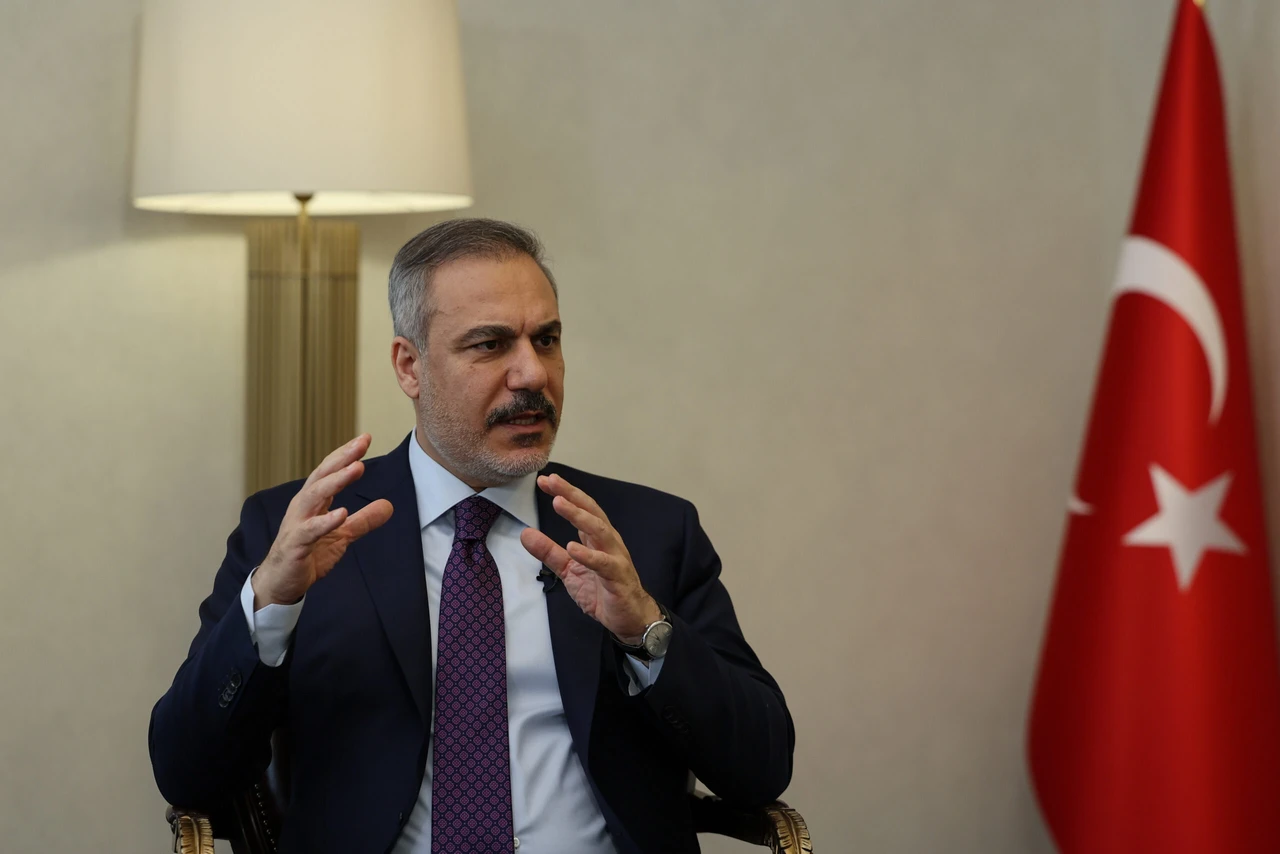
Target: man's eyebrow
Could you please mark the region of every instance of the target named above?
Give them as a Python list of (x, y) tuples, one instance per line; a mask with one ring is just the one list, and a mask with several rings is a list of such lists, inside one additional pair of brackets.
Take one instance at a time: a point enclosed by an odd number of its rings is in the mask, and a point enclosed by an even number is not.
[(533, 337), (539, 337), (545, 335), (559, 335), (562, 330), (562, 324), (560, 320), (554, 320), (540, 326), (533, 332)]
[(494, 339), (501, 340), (510, 340), (518, 335), (512, 327), (500, 324), (492, 324), (475, 327), (469, 330), (457, 340), (460, 345), (466, 345)]

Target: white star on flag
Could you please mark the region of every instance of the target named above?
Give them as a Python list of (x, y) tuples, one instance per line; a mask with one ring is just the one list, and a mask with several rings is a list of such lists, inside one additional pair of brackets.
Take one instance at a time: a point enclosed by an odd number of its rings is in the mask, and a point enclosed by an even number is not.
[(1222, 521), (1218, 515), (1232, 479), (1231, 473), (1227, 472), (1195, 491), (1190, 491), (1160, 466), (1152, 464), (1149, 469), (1159, 509), (1157, 513), (1125, 535), (1123, 541), (1126, 545), (1164, 547), (1170, 549), (1179, 586), (1184, 591), (1190, 588), (1204, 553), (1211, 550), (1233, 554), (1247, 554), (1246, 545)]

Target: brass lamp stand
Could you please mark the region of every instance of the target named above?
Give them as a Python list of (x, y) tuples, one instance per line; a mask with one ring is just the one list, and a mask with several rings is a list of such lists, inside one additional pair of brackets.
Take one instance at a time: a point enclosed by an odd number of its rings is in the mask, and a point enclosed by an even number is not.
[(296, 220), (275, 219), (252, 221), (246, 228), (248, 247), (246, 459), (246, 488), (249, 493), (308, 475), (327, 453), (353, 437), (355, 426), (355, 379), (359, 230), (354, 221), (313, 220), (307, 212), (311, 194), (295, 194), (300, 206)]

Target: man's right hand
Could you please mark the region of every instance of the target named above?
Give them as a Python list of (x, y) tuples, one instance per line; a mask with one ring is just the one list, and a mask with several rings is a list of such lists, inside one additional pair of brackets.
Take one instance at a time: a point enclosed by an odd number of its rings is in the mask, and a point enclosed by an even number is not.
[(271, 604), (290, 604), (299, 601), (314, 583), (328, 574), (345, 552), (350, 543), (387, 522), (393, 513), (392, 504), (385, 499), (376, 500), (349, 517), (346, 508), (329, 509), (333, 498), (364, 473), (363, 457), (371, 441), (370, 434), (362, 434), (328, 455), (312, 473), (290, 503), (267, 557), (254, 574), (252, 580), (255, 611)]

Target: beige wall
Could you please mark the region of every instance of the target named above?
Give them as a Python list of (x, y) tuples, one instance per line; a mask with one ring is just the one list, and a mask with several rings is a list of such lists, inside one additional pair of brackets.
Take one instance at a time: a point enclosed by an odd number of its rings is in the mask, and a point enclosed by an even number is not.
[[(809, 818), (821, 851), (1048, 852), (1025, 779), (1022, 730), (1068, 491), (1105, 317), (1105, 294), (1126, 222), (1170, 16), (1171, 1), (902, 0), (611, 2), (461, 0), (478, 213), (518, 219), (546, 238), (561, 282), (570, 373), (560, 460), (677, 492), (696, 501), (721, 554), (746, 632), (788, 693), (800, 737), (791, 800)], [(168, 850), (145, 750), (147, 713), (181, 659), (238, 507), (242, 459), (244, 258), (239, 222), (136, 214), (127, 201), (136, 0), (0, 4), (0, 424), (6, 472), (0, 500), (0, 849), (31, 852)], [(1227, 78), (1266, 459), (1277, 461), (1280, 351), (1268, 333), (1280, 319), (1280, 242), (1280, 10), (1262, 0), (1209, 0)], [(410, 428), (411, 414), (389, 375), (383, 277), (396, 247), (430, 218), (365, 221), (360, 422), (386, 450)]]

